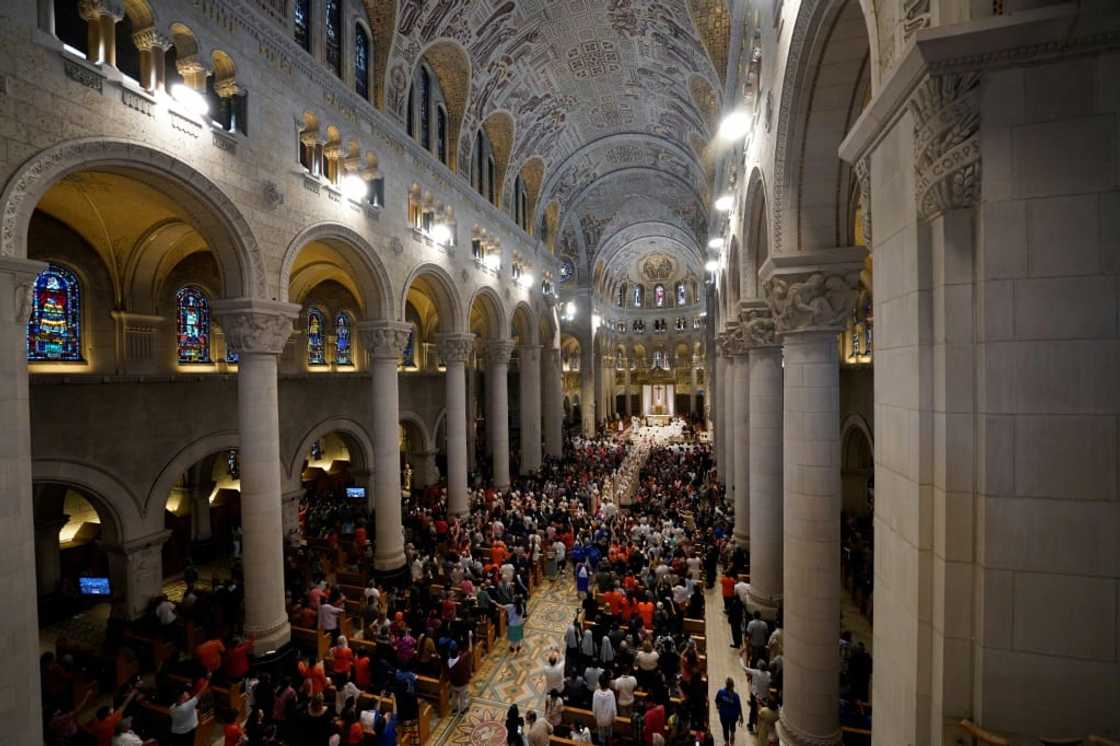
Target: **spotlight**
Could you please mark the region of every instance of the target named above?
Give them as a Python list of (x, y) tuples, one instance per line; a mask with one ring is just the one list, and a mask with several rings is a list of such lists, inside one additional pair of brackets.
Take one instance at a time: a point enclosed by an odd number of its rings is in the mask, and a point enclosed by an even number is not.
[(719, 262), (716, 260), (708, 260), (705, 265), (705, 270), (710, 273), (714, 273), (718, 271), (719, 267)]
[(500, 255), (496, 253), (486, 255), (484, 259), (484, 263), (487, 267), (496, 271), (500, 269), (501, 263)]
[(570, 301), (565, 304), (565, 315), (569, 320), (575, 317), (577, 310), (576, 303)]
[(368, 183), (356, 174), (348, 174), (341, 179), (340, 186), (343, 193), (348, 199), (356, 202), (360, 202), (368, 197)]
[(749, 130), (751, 122), (751, 118), (745, 111), (737, 110), (725, 116), (720, 125), (718, 135), (721, 140), (728, 141), (732, 141), (740, 139), (746, 135)]
[(724, 244), (724, 240), (720, 237), (716, 237), (711, 239), (708, 243), (708, 248), (717, 250), (722, 248)]
[(201, 118), (207, 114), (209, 110), (209, 105), (206, 99), (198, 92), (184, 84), (180, 83), (174, 85), (171, 90), (172, 98), (188, 111), (191, 115)]
[(431, 229), (430, 233), (433, 240), (440, 245), (445, 246), (451, 243), (452, 237), (452, 232), (449, 226), (444, 223), (436, 223)]
[(717, 199), (714, 204), (715, 209), (721, 212), (727, 212), (732, 209), (734, 202), (733, 196), (729, 194), (725, 194)]
[(526, 289), (530, 288), (533, 285), (534, 279), (531, 273), (523, 273), (518, 280), (519, 285), (523, 288)]

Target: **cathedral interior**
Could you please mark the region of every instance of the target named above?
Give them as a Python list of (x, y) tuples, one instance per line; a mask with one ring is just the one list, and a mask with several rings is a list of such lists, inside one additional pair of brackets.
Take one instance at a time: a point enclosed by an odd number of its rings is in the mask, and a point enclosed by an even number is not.
[(1120, 739), (1120, 4), (1104, 0), (7, 0), (0, 8), (0, 365), (0, 590), (15, 604), (0, 624), (0, 744), (44, 743), (38, 664), (46, 635), (76, 613), (128, 624), (200, 558), (220, 562), (233, 546), (244, 566), (245, 624), (261, 654), (289, 645), (282, 555), (309, 485), (344, 488), (376, 515), (372, 561), (380, 573), (405, 567), (401, 494), (441, 486), (451, 516), (469, 511), (470, 489), (483, 482), (501, 489), (563, 455), (567, 438), (608, 434), (617, 422), (689, 419), (708, 438), (765, 615), (784, 607), (785, 672), (780, 744), (832, 746), (836, 740), (836, 635), (846, 586), (843, 521), (867, 525), (873, 592), (860, 611), (872, 624), (874, 746), (1033, 743), (1052, 737)]

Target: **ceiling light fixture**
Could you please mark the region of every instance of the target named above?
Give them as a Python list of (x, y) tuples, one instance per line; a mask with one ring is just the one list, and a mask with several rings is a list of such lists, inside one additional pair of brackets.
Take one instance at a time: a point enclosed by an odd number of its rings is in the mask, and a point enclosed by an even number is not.
[(180, 83), (172, 86), (171, 93), (172, 98), (191, 114), (200, 118), (204, 117), (209, 111), (209, 105), (206, 99), (197, 91), (184, 84)]
[(352, 201), (359, 202), (368, 197), (368, 185), (366, 181), (356, 174), (348, 174), (341, 180), (340, 185), (342, 191), (345, 196)]
[(714, 204), (715, 209), (721, 212), (727, 212), (732, 209), (734, 202), (733, 196), (729, 194), (726, 194), (719, 197)]
[(714, 273), (719, 270), (719, 262), (713, 259), (708, 261), (705, 265), (705, 269), (707, 272)]
[(534, 281), (533, 275), (529, 273), (524, 273), (518, 278), (518, 282), (522, 288), (527, 289), (533, 285)]
[(431, 238), (438, 244), (445, 247), (451, 243), (452, 236), (452, 232), (449, 226), (444, 223), (436, 223), (431, 230)]
[(717, 250), (722, 248), (724, 244), (724, 240), (720, 237), (716, 237), (711, 239), (708, 243), (708, 247), (711, 249)]
[(750, 128), (751, 118), (745, 111), (740, 110), (736, 110), (725, 116), (720, 125), (718, 132), (718, 137), (724, 141), (732, 141), (740, 139), (746, 135)]

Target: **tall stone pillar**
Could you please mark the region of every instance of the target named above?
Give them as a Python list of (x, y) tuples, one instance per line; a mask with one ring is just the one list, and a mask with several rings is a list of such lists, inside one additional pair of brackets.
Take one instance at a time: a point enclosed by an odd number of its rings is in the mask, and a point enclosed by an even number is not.
[(519, 352), (519, 372), (521, 451), (521, 473), (526, 474), (534, 472), (540, 469), (542, 457), (541, 429), (541, 345), (521, 345)]
[(719, 443), (722, 478), (728, 496), (734, 497), (735, 487), (735, 377), (733, 351), (735, 343), (734, 338), (737, 322), (728, 322), (726, 330), (719, 337), (720, 369), (720, 418), (722, 433)]
[(0, 635), (0, 654), (5, 662), (5, 678), (0, 684), (0, 728), (12, 743), (42, 743), (41, 695), (38, 680), (38, 628), (35, 579), (28, 570), (35, 565), (35, 538), (31, 470), (30, 424), (26, 354), (26, 327), (31, 309), (31, 295), (36, 275), (46, 267), (45, 263), (0, 256), (0, 419), (4, 440), (0, 453), (0, 517), (0, 585), (12, 599), (23, 600), (10, 606), (5, 617), (5, 634)]
[(546, 347), (541, 370), (543, 397), (543, 417), (545, 454), (550, 458), (561, 458), (563, 450), (563, 418), (562, 369), (559, 349)]
[(740, 328), (731, 339), (729, 347), (732, 356), (730, 366), (733, 395), (733, 420), (732, 431), (734, 440), (729, 479), (734, 481), (735, 521), (733, 534), (738, 547), (750, 547), (749, 461), (750, 434), (749, 429), (749, 351)]
[(628, 358), (623, 361), (624, 384), (623, 385), (623, 404), (622, 415), (627, 418), (631, 417), (631, 360)]
[(782, 432), (782, 351), (775, 339), (773, 318), (765, 304), (751, 304), (741, 316), (741, 327), (745, 342), (749, 348), (749, 425), (750, 435), (749, 464), (749, 490), (751, 570), (750, 606), (768, 619), (775, 619), (782, 596), (782, 473), (783, 463)]
[(783, 480), (784, 697), (779, 732), (783, 745), (816, 746), (841, 743), (838, 714), (839, 689), (840, 549), (841, 486), (839, 427), (839, 367), (837, 339), (848, 318), (863, 261), (851, 262), (853, 251), (838, 249), (826, 252), (772, 258), (762, 267), (769, 300), (784, 345)]
[(595, 436), (596, 430), (595, 382), (596, 368), (593, 344), (594, 331), (586, 339), (580, 338), (580, 380), (581, 390), (580, 394), (582, 429), (584, 437), (591, 438)]
[(260, 653), (274, 650), (289, 642), (290, 630), (285, 607), (282, 546), (281, 467), (279, 448), (279, 431), (277, 361), (292, 331), (292, 320), (298, 317), (300, 307), (294, 304), (245, 298), (214, 301), (213, 312), (224, 330), (228, 346), (239, 354), (238, 377), (239, 459), (240, 467), (243, 562), (245, 585), (245, 630), (256, 637), (255, 650)]
[(725, 482), (724, 465), (721, 446), (724, 438), (722, 410), (723, 393), (722, 388), (726, 371), (724, 358), (720, 352), (721, 335), (717, 334), (713, 338), (712, 353), (709, 358), (713, 361), (711, 375), (709, 379), (710, 401), (708, 405), (709, 413), (712, 425), (712, 441), (711, 446), (713, 460), (715, 464), (717, 477), (721, 482)]
[(398, 378), (398, 367), (412, 328), (410, 324), (393, 321), (360, 322), (358, 328), (369, 356), (372, 375), (372, 430), (374, 454), (373, 473), (373, 490), (370, 496), (375, 512), (375, 531), (374, 566), (377, 571), (390, 575), (405, 565), (403, 530), (401, 512), (402, 499)]
[(140, 74), (140, 84), (147, 90), (154, 92), (164, 89), (166, 82), (166, 53), (173, 44), (171, 39), (158, 31), (153, 27), (133, 32), (132, 39), (134, 44), (139, 52)]
[(38, 596), (50, 595), (58, 591), (61, 578), (61, 557), (59, 541), (59, 532), (66, 525), (68, 516), (64, 514), (34, 521), (35, 563)]
[(513, 341), (508, 339), (493, 339), (485, 343), (484, 352), (486, 362), (488, 405), (487, 428), (490, 440), (494, 486), (500, 489), (510, 486), (509, 420), (508, 409), (508, 368), (514, 346)]
[[(162, 547), (171, 535), (171, 530), (164, 530), (151, 535), (119, 544), (103, 544), (108, 557), (111, 592), (111, 614), (115, 619), (136, 620), (145, 613), (151, 600), (162, 593)], [(252, 591), (249, 581), (248, 556), (247, 551), (244, 556), (246, 567), (246, 630), (249, 625), (249, 595)], [(284, 612), (284, 598), (281, 563), (279, 570), (281, 577), (279, 592), (279, 607)], [(286, 612), (283, 616), (285, 634), (283, 642), (287, 641), (287, 620)], [(242, 502), (242, 516), (245, 521), (244, 496)], [(281, 544), (277, 535), (277, 548)], [(244, 533), (248, 535), (248, 523)]]
[(445, 366), (446, 404), (445, 426), (447, 442), (447, 457), (448, 511), (451, 516), (461, 516), (469, 513), (468, 479), (467, 404), (467, 391), (465, 375), (465, 365), (474, 344), (474, 336), (468, 333), (448, 333), (437, 336), (440, 358)]
[(698, 384), (697, 367), (698, 362), (695, 356), (690, 357), (690, 380), (689, 412), (691, 417), (695, 417), (698, 414), (697, 409), (697, 388)]
[(212, 531), (209, 499), (212, 485), (208, 475), (204, 474), (201, 464), (197, 464), (188, 469), (189, 484), (187, 489), (190, 500), (191, 518), (191, 536), (192, 542), (209, 542), (212, 537)]

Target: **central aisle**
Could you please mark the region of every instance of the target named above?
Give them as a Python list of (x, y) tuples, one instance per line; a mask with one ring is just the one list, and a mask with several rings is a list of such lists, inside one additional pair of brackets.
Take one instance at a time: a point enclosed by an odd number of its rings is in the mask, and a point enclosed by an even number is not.
[(530, 707), (542, 715), (545, 696), (542, 666), (549, 648), (556, 646), (562, 650), (564, 631), (579, 609), (579, 601), (570, 572), (552, 581), (544, 580), (532, 595), (525, 625), (522, 651), (517, 655), (511, 654), (505, 640), (495, 640), (495, 650), (484, 659), (481, 669), (475, 672), (470, 688), (471, 704), (467, 714), (442, 719), (434, 729), (434, 745), (454, 744), (458, 746), (504, 746), (506, 742), (505, 719), (510, 704), (517, 704), (523, 717)]

